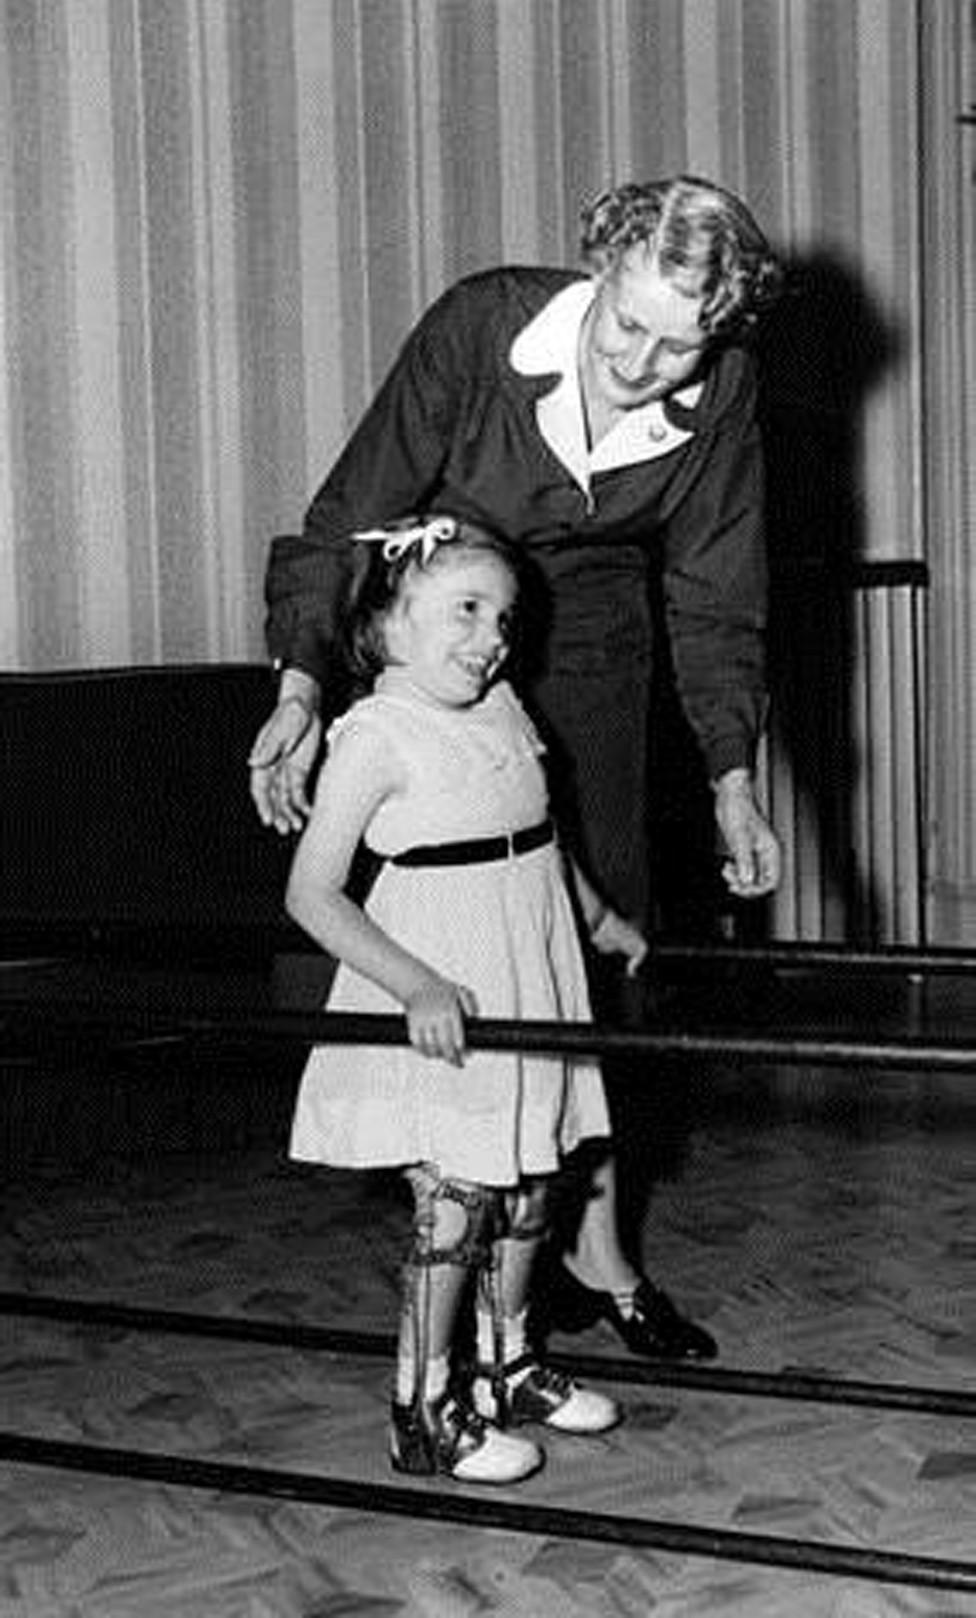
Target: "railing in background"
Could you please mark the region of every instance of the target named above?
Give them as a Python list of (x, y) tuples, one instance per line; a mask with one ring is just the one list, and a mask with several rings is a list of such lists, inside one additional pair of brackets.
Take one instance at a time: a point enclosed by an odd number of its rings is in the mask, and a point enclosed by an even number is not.
[(926, 853), (928, 835), (924, 603), (929, 571), (922, 561), (868, 561), (833, 572), (823, 563), (787, 569), (774, 583), (770, 673), (774, 707), (761, 769), (766, 800), (785, 849), (784, 881), (770, 909), (769, 932), (774, 939), (871, 945), (900, 944), (923, 946), (927, 942)]

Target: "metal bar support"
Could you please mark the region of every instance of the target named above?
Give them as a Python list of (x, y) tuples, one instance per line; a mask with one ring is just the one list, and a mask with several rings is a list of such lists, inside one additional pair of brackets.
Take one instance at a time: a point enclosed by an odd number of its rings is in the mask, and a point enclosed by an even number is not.
[[(905, 1411), (967, 1419), (976, 1418), (976, 1392), (815, 1376), (793, 1371), (762, 1373), (703, 1365), (672, 1364), (600, 1355), (560, 1354), (553, 1352), (546, 1357), (555, 1367), (581, 1377), (618, 1383), (681, 1388), (705, 1393)], [(293, 1350), (392, 1358), (396, 1339), (387, 1333), (331, 1328), (300, 1323), (149, 1308), (113, 1302), (4, 1291), (0, 1293), (0, 1315), (50, 1319), (79, 1326), (116, 1328), (264, 1344)]]
[(523, 1496), (516, 1501), (489, 1499), (430, 1488), (317, 1476), (313, 1474), (105, 1446), (40, 1439), (0, 1431), (0, 1460), (233, 1494), (281, 1498), (313, 1504), (412, 1517), (557, 1538), (649, 1548), (739, 1562), (945, 1590), (976, 1591), (976, 1564), (819, 1542), (534, 1504)]
[[(471, 1018), (466, 1029), (469, 1048), (571, 1055), (672, 1056), (682, 1058), (719, 1058), (729, 1062), (973, 1073), (976, 1068), (976, 1040), (883, 1034), (871, 1039), (800, 1031), (754, 1034), (727, 1027), (696, 1031), (685, 1028), (649, 1027), (628, 1031), (585, 1023)], [(291, 1041), (304, 1044), (325, 1043), (386, 1046), (407, 1042), (406, 1023), (401, 1016), (274, 1009), (251, 1011), (235, 1005), (204, 1010), (161, 1004), (31, 1000), (20, 1003), (0, 1001), (0, 1031), (35, 1029), (49, 1037), (53, 1031), (110, 1030), (116, 1045), (135, 1035), (166, 1034), (198, 1039)]]

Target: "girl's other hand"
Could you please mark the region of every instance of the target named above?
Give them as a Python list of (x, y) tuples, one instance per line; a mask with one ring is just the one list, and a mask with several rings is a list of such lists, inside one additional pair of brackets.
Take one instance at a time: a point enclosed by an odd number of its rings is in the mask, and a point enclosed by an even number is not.
[(467, 987), (434, 976), (406, 999), (405, 1007), (411, 1044), (425, 1056), (445, 1060), (456, 1066), (463, 1065), (466, 1045), (465, 1017), (477, 1015), (477, 1000)]
[(626, 976), (634, 977), (648, 955), (649, 947), (647, 939), (635, 925), (609, 908), (591, 935), (591, 943), (598, 953), (606, 955), (619, 954), (626, 959)]

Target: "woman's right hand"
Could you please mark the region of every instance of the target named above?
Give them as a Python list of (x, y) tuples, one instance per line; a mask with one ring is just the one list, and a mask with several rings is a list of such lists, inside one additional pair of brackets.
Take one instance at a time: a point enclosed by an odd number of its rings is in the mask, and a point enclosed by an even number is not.
[(254, 741), (249, 757), (251, 795), (262, 823), (284, 834), (301, 830), (311, 810), (307, 792), (307, 781), (319, 751), (322, 726), (317, 710), (297, 694), (284, 695)]
[(473, 993), (465, 987), (448, 981), (431, 974), (430, 978), (404, 1001), (411, 1044), (425, 1056), (445, 1060), (456, 1066), (463, 1065), (466, 1044), (465, 1033), (465, 1017), (477, 1015), (477, 1002)]

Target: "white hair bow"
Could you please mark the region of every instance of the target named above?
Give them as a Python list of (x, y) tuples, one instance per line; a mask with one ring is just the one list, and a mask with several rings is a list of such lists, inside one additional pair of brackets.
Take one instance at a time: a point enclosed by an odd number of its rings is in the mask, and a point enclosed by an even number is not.
[(354, 540), (372, 543), (382, 543), (383, 560), (394, 561), (413, 549), (418, 549), (421, 565), (427, 564), (440, 544), (454, 539), (458, 532), (458, 522), (452, 517), (443, 515), (434, 517), (422, 524), (410, 527), (394, 529), (377, 528), (356, 532), (352, 536)]

